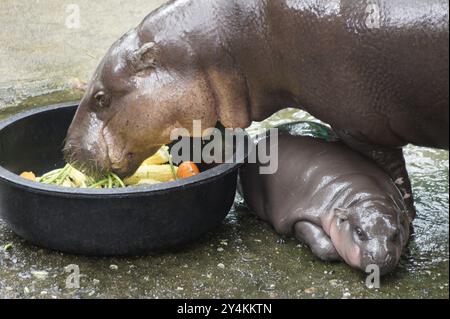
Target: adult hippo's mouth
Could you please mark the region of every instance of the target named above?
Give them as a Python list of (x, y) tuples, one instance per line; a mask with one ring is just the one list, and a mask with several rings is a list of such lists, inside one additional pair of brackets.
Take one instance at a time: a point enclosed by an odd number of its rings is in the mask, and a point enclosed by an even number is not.
[(114, 135), (110, 134), (107, 126), (110, 122), (104, 127), (99, 120), (94, 117), (88, 124), (88, 134), (81, 134), (76, 119), (70, 128), (63, 152), (67, 162), (82, 171), (91, 176), (98, 177), (112, 172), (123, 178), (133, 174), (145, 159), (154, 154), (160, 149), (161, 145), (148, 146), (140, 148), (133, 149), (132, 145), (122, 142), (125, 140), (118, 138), (114, 138)]
[(125, 149), (121, 152), (122, 156), (117, 160), (111, 160), (112, 156), (109, 152), (110, 166), (110, 171), (118, 175), (119, 177), (124, 178), (129, 176), (136, 171), (138, 167), (142, 164), (143, 161), (149, 157), (157, 152), (161, 148), (161, 144), (160, 146), (156, 146), (146, 149), (149, 150), (145, 153), (137, 151), (135, 152)]
[[(69, 129), (65, 144), (63, 151), (65, 160), (82, 171), (92, 176), (100, 176), (110, 172), (111, 164), (108, 154), (108, 148), (102, 133), (102, 125), (95, 115), (91, 115), (86, 122), (80, 122), (76, 116)], [(77, 114), (80, 110), (79, 107)]]

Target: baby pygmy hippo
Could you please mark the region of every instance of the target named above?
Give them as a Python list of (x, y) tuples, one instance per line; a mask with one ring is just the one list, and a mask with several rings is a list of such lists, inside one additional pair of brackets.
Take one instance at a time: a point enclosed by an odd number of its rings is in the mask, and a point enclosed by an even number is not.
[(294, 236), (300, 241), (308, 245), (316, 256), (325, 261), (343, 260), (351, 266), (365, 271), (369, 265), (378, 265), (383, 276), (395, 269), (409, 240), (410, 224), (402, 195), (388, 175), (369, 160), (356, 153), (339, 142), (330, 142), (310, 137), (279, 134), (277, 143), (270, 143), (270, 137), (259, 142), (258, 149), (264, 142), (272, 153), (278, 148), (279, 168), (274, 175), (260, 175), (261, 162), (244, 165), (240, 173), (242, 193), (247, 204), (258, 216), (272, 225), (279, 234), (286, 236)]

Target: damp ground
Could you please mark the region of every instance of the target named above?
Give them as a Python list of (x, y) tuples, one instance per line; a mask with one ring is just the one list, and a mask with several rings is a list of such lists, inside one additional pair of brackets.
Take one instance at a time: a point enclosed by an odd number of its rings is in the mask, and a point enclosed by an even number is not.
[[(33, 246), (16, 237), (0, 220), (0, 297), (5, 298), (449, 298), (449, 269), (448, 152), (410, 147), (407, 151), (408, 163), (417, 199), (418, 217), (414, 224), (414, 235), (397, 271), (382, 280), (380, 289), (367, 289), (365, 275), (341, 263), (324, 263), (316, 259), (306, 247), (293, 240), (276, 235), (270, 226), (259, 220), (248, 211), (237, 196), (235, 205), (219, 230), (176, 252), (133, 258), (91, 258), (67, 255)], [(308, 118), (304, 113), (293, 110), (286, 110), (265, 123), (255, 125), (252, 129), (256, 130), (276, 124)], [(81, 275), (80, 289), (69, 289), (66, 285), (67, 277), (66, 266), (78, 265)]]

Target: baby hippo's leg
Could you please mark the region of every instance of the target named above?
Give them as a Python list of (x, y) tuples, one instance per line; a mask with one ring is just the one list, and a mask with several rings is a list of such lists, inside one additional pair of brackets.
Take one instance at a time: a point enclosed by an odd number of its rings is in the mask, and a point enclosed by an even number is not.
[(313, 253), (315, 255), (319, 258), (324, 261), (337, 261), (341, 260), (341, 259), (327, 234), (323, 230), (323, 229), (309, 222), (298, 222), (295, 226), (295, 234), (296, 238), (305, 244), (309, 246)]

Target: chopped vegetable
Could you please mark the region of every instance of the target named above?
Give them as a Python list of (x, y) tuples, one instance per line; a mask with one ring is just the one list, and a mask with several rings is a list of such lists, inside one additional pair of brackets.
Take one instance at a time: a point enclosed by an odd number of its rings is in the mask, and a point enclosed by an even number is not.
[(120, 179), (117, 175), (111, 173), (99, 179), (95, 179), (86, 175), (69, 164), (67, 164), (64, 168), (51, 171), (38, 178), (31, 172), (24, 172), (21, 176), (28, 179), (46, 184), (72, 188), (110, 189), (115, 188), (120, 188), (137, 185), (150, 185), (174, 181), (180, 178), (186, 178), (194, 176), (200, 173), (198, 167), (193, 163), (182, 163), (182, 172), (180, 172), (178, 167), (173, 164), (172, 156), (170, 155), (168, 146), (164, 146), (154, 155), (145, 161), (143, 163), (134, 175), (124, 180)]
[(161, 182), (156, 180), (148, 179), (142, 179), (142, 181), (141, 179), (137, 185), (153, 185), (160, 184)]
[(70, 165), (68, 163), (64, 168), (60, 169), (54, 170), (48, 173), (37, 179), (37, 181), (45, 184), (63, 186), (63, 187), (80, 188), (86, 188), (90, 187), (95, 183), (94, 179), (87, 176)]
[(125, 183), (116, 175), (112, 173), (110, 173), (105, 177), (101, 180), (93, 183), (87, 186), (89, 188), (95, 189), (108, 188), (110, 189), (115, 188), (119, 188), (126, 187)]
[[(172, 167), (169, 165), (142, 165), (136, 172), (134, 175), (124, 180), (125, 184), (130, 185), (135, 185), (139, 184), (142, 180), (152, 180), (160, 182), (167, 182), (174, 181), (174, 177), (172, 171)], [(178, 168), (174, 168), (176, 172)]]
[(168, 148), (167, 150), (165, 150), (169, 159), (169, 164), (171, 168), (172, 175), (174, 180), (177, 180), (178, 178), (177, 173), (177, 169), (174, 164), (173, 161), (173, 159), (169, 152)]
[(165, 146), (163, 146), (157, 153), (148, 159), (144, 161), (142, 165), (160, 165), (169, 163), (170, 160), (171, 162), (171, 157), (169, 151), (169, 147)]
[(179, 166), (177, 176), (179, 177), (177, 178), (184, 179), (189, 178), (197, 175), (200, 174), (200, 171), (198, 167), (195, 163), (191, 162), (184, 162)]
[(20, 175), (23, 179), (24, 178), (31, 181), (36, 181), (36, 177), (34, 173), (32, 172), (24, 172)]

